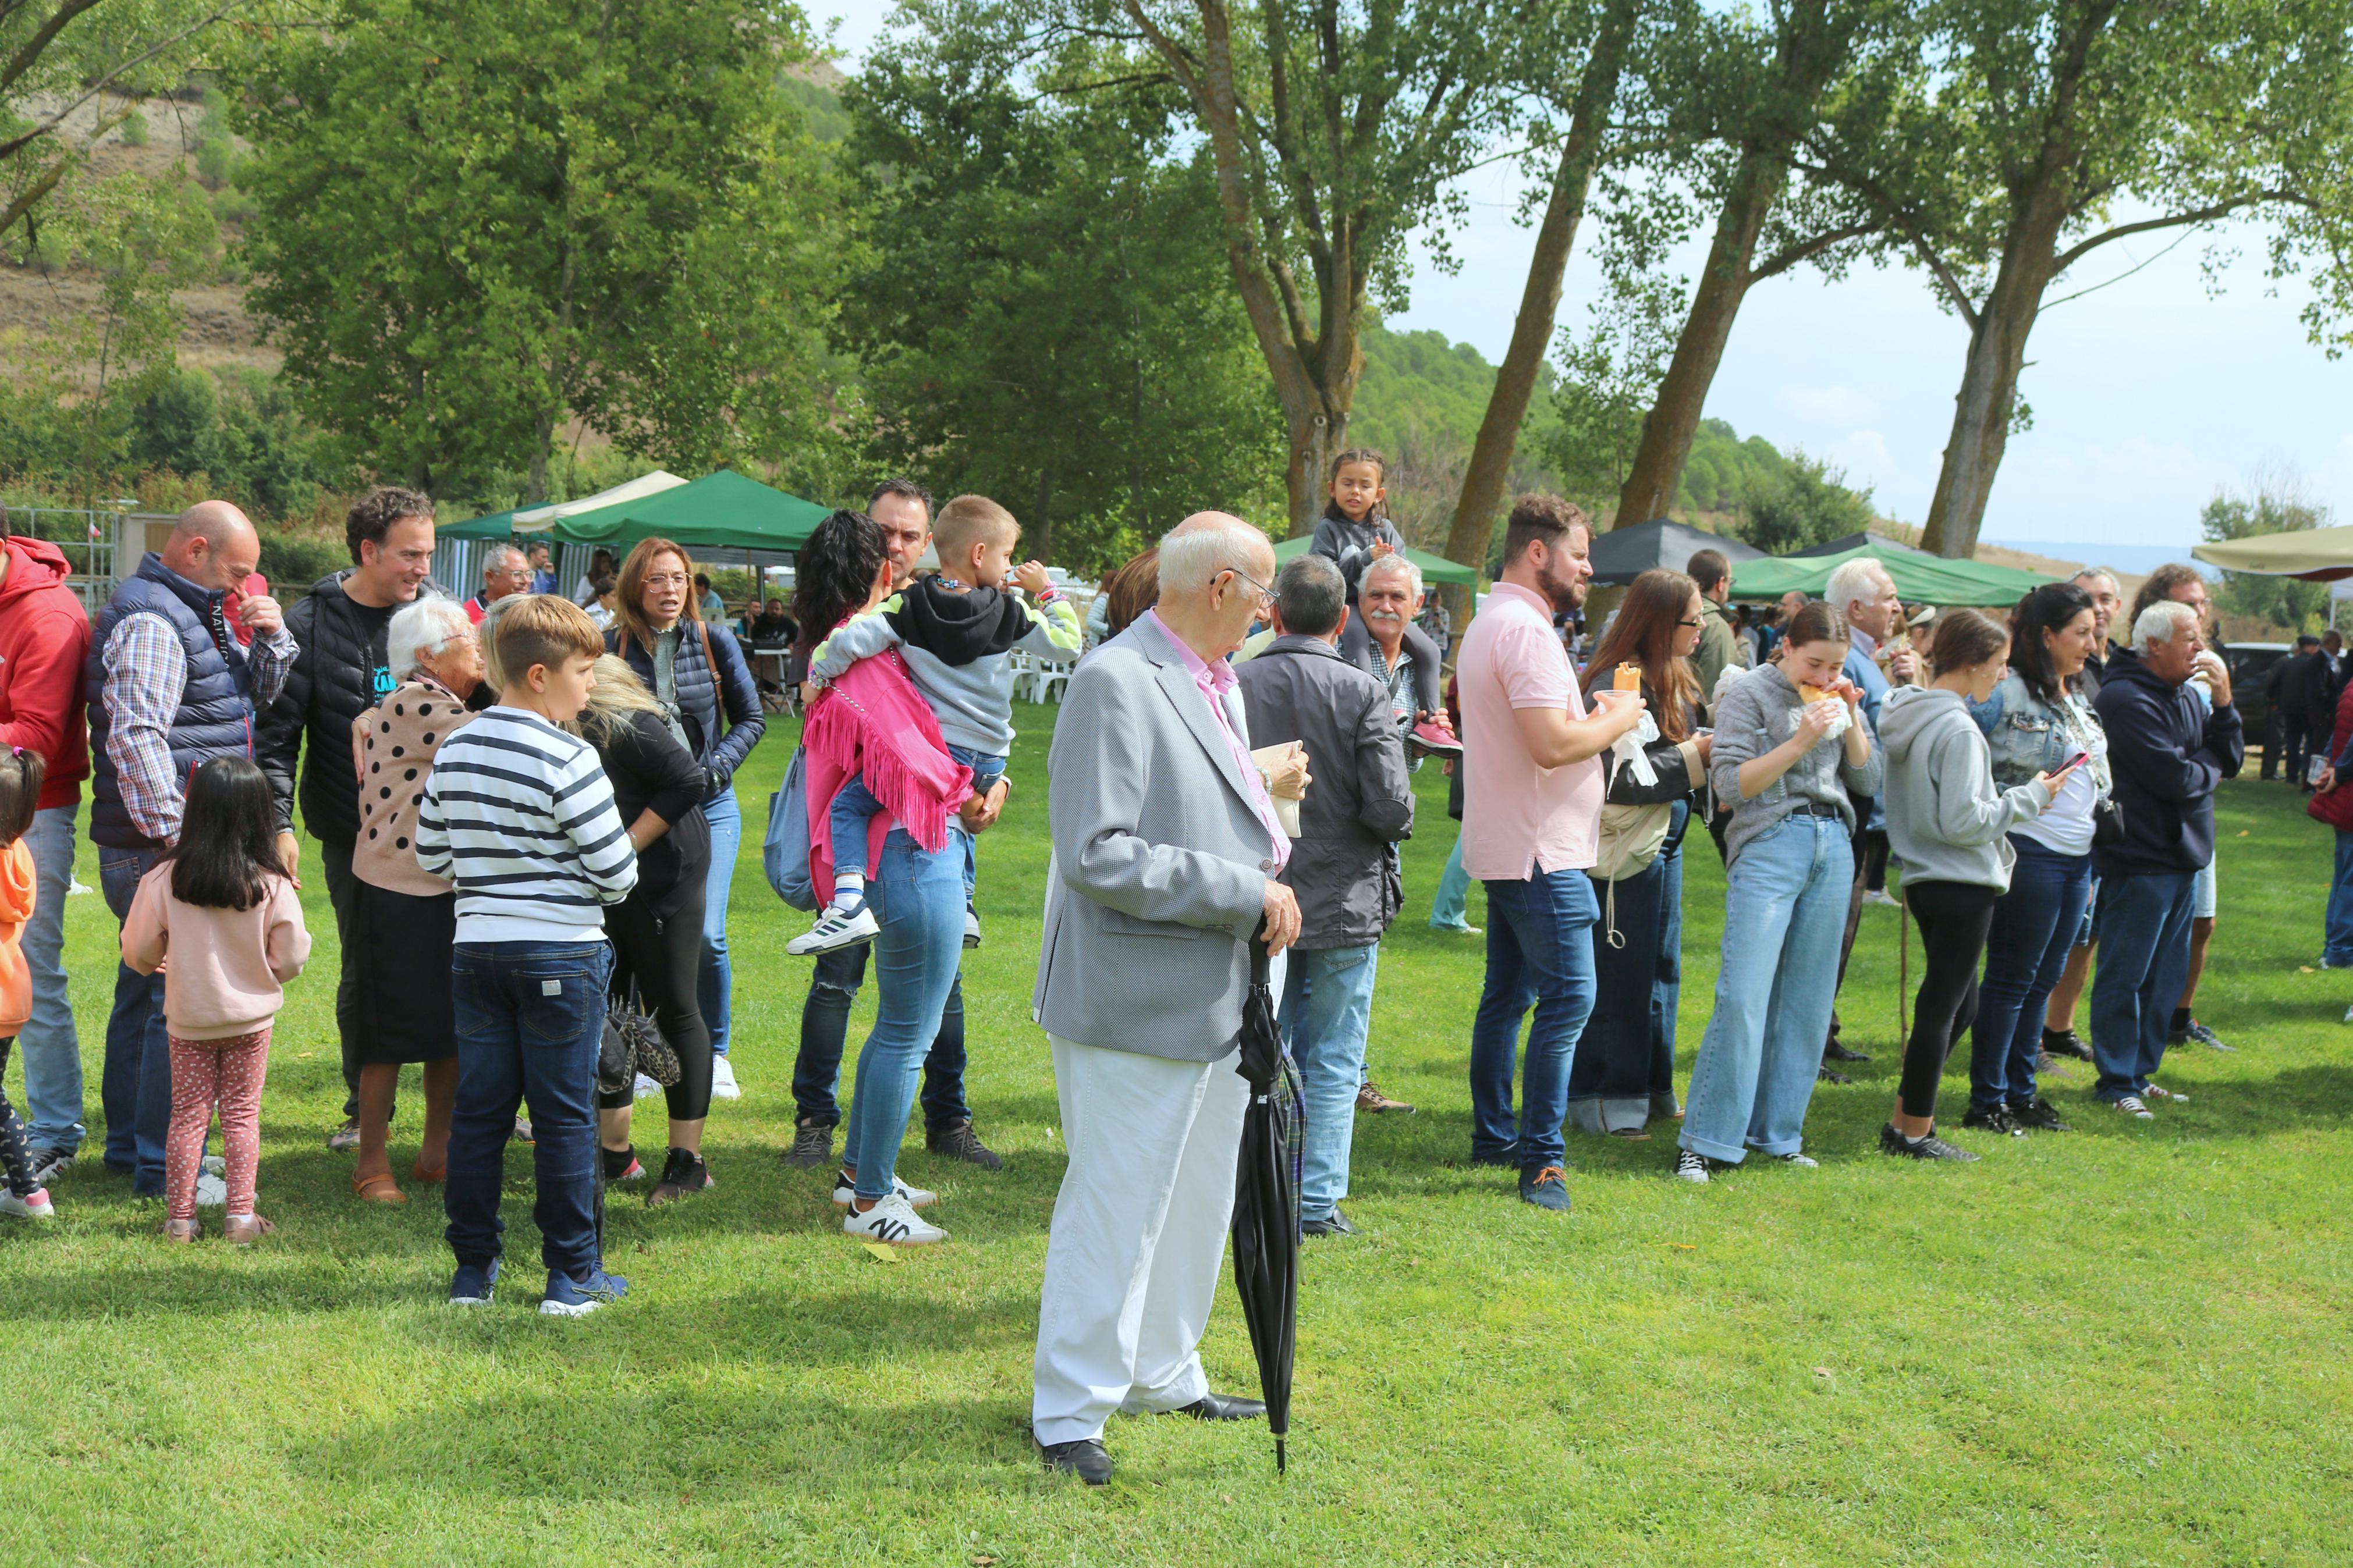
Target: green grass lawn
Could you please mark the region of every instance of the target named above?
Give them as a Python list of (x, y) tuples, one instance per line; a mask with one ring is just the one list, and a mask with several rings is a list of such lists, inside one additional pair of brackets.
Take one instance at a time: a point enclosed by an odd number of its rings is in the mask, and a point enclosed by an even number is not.
[[(1061, 1158), (1047, 1046), (1028, 1018), (1044, 863), (1044, 710), (1026, 712), (1010, 810), (981, 851), (986, 946), (968, 957), (973, 1105), (1004, 1172), (943, 1163), (910, 1139), (903, 1173), (939, 1190), (951, 1243), (886, 1264), (839, 1236), (825, 1173), (787, 1170), (791, 1068), (807, 965), (782, 952), (803, 921), (765, 891), (755, 845), (788, 746), (773, 734), (742, 780), (749, 837), (734, 891), (736, 1068), (748, 1089), (709, 1122), (715, 1191), (659, 1214), (616, 1204), (607, 1261), (634, 1282), (628, 1301), (580, 1322), (540, 1319), (526, 1150), (510, 1155), (508, 1282), (491, 1310), (449, 1311), (437, 1188), (403, 1210), (359, 1205), (323, 1141), (342, 1100), (332, 1024), (335, 935), (318, 879), (304, 895), (318, 947), (280, 1021), (264, 1110), (260, 1204), (281, 1230), (258, 1251), (163, 1244), (160, 1211), (91, 1159), (58, 1183), (54, 1226), (0, 1221), (1, 1546), (27, 1562), (1474, 1563), (2343, 1563), (2353, 1519), (2346, 1199), (2353, 1059), (2345, 977), (2315, 972), (2330, 847), (2283, 786), (2230, 785), (2221, 805), (2222, 923), (2199, 1011), (2239, 1052), (2178, 1052), (2164, 1077), (2191, 1100), (2137, 1124), (2094, 1109), (2083, 1066), (2049, 1086), (2080, 1131), (1990, 1145), (1967, 1168), (1894, 1163), (1873, 1150), (1894, 1086), (1896, 915), (1871, 910), (1844, 995), (1849, 1040), (1877, 1058), (1815, 1100), (1808, 1134), (1820, 1171), (1747, 1169), (1698, 1190), (1665, 1179), (1672, 1143), (1571, 1140), (1572, 1215), (1517, 1204), (1508, 1173), (1469, 1168), (1465, 1063), (1482, 947), (1427, 929), (1428, 900), (1453, 834), (1435, 768), (1420, 778), (1426, 829), (1407, 849), (1408, 910), (1387, 945), (1370, 1053), (1377, 1080), (1421, 1112), (1359, 1121), (1350, 1213), (1366, 1234), (1307, 1248), (1290, 1477), (1278, 1482), (1263, 1428), (1122, 1419), (1108, 1433), (1121, 1477), (1102, 1492), (1043, 1477), (1025, 1431), (1039, 1278)], [(95, 895), (69, 905), (69, 949), (94, 1119), (115, 926)], [(1707, 1018), (1721, 926), (1721, 870), (1703, 840), (1688, 861), (1683, 1068)], [(1218, 1387), (1255, 1388), (1240, 1313), (1225, 1290), (1204, 1353)], [(394, 1152), (405, 1174), (422, 1105), (410, 1077)]]

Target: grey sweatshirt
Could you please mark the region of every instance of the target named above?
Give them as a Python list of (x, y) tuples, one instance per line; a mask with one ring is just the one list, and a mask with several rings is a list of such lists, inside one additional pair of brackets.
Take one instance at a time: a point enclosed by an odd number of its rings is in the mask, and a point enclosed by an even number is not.
[(1805, 805), (1834, 806), (1851, 832), (1856, 826), (1848, 790), (1867, 797), (1878, 795), (1883, 779), (1880, 750), (1876, 744), (1861, 768), (1846, 764), (1843, 736), (1823, 738), (1757, 796), (1743, 799), (1737, 780), (1740, 764), (1765, 755), (1796, 736), (1803, 705), (1796, 689), (1777, 666), (1768, 664), (1726, 683), (1715, 709), (1716, 724), (1710, 759), (1710, 780), (1719, 802), (1729, 804), (1732, 815), (1726, 833), (1726, 865), (1736, 859), (1747, 841)]
[(2007, 889), (2015, 856), (2006, 836), (2011, 827), (2039, 816), (2050, 805), (2050, 792), (2035, 779), (2002, 792), (1993, 783), (1989, 749), (1959, 693), (1930, 688), (1899, 687), (1890, 691), (1883, 705), (1878, 732), (1887, 758), (1884, 805), (1891, 847), (1904, 863), (1905, 881), (1943, 881)]

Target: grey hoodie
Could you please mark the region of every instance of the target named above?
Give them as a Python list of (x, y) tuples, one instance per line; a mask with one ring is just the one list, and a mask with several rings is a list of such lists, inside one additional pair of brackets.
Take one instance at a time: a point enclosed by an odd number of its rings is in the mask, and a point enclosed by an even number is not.
[(1989, 749), (1959, 693), (1930, 688), (1901, 687), (1890, 691), (1883, 705), (1878, 733), (1886, 756), (1884, 807), (1892, 848), (1904, 863), (1905, 880), (1943, 881), (2007, 889), (2015, 856), (2006, 836), (2013, 826), (2039, 816), (2052, 799), (2048, 788), (2035, 779), (2001, 792), (1993, 784)]

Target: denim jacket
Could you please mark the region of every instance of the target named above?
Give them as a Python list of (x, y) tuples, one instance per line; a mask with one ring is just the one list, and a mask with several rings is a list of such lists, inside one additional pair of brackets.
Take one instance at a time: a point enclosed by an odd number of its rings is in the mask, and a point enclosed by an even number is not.
[(1994, 783), (2005, 791), (2057, 768), (2079, 751), (2094, 753), (2094, 780), (2099, 796), (2105, 800), (2113, 791), (2105, 747), (2087, 744), (2089, 734), (2105, 734), (2089, 701), (2081, 693), (2063, 693), (2057, 704), (2046, 703), (2035, 697), (2015, 671), (2007, 674), (1985, 703), (1967, 703), (1970, 716), (1988, 739)]

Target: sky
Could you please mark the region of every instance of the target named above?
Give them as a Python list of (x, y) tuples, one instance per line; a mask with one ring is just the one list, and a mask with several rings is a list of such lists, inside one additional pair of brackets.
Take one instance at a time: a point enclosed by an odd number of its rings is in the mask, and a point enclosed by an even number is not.
[[(2031, 339), (2021, 390), (2034, 414), (2033, 428), (2010, 440), (1981, 536), (2084, 559), (2102, 546), (2180, 547), (2198, 541), (2198, 513), (2219, 489), (2243, 489), (2263, 470), (2288, 471), (2340, 521), (2353, 522), (2353, 356), (2333, 362), (2308, 341), (2297, 313), (2305, 297), (2293, 279), (2274, 297), (2260, 269), (2260, 233), (2242, 228), (2220, 237), (2244, 253), (2211, 299), (2200, 267), (2203, 237), (2157, 257), (2174, 236), (2139, 236), (2096, 252), (2052, 297), (2149, 266), (2043, 315)], [(1744, 304), (1705, 412), (1786, 449), (1798, 447), (1842, 467), (1849, 483), (1870, 488), (1880, 513), (1916, 525), (1926, 519), (1950, 422), (1968, 334), (1914, 270), (1858, 268), (1836, 284), (1805, 270), (1760, 284)], [(1462, 183), (1470, 216), (1450, 237), (1460, 271), (1440, 273), (1419, 239), (1409, 302), (1388, 321), (1399, 330), (1432, 329), (1499, 360), (1510, 337), (1534, 234), (1515, 225), (1518, 171), (1509, 163), (1490, 166)], [(835, 16), (843, 68), (850, 70), (890, 12), (888, 0), (816, 0), (816, 15)], [(1569, 268), (1560, 324), (1582, 331), (1599, 278), (1582, 249)], [(1696, 275), (1704, 237), (1676, 258), (1673, 270)]]

